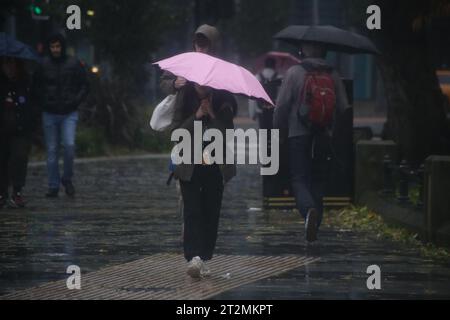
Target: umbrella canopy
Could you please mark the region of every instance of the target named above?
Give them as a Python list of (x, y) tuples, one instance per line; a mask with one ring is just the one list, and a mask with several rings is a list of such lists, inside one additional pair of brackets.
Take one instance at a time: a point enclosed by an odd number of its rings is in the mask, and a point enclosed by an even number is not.
[(294, 65), (299, 64), (301, 61), (297, 58), (291, 54), (286, 52), (271, 51), (257, 58), (255, 64), (255, 70), (257, 74), (264, 68), (264, 64), (266, 59), (271, 58), (275, 59), (276, 63), (276, 71), (281, 75), (285, 74), (288, 69)]
[(334, 27), (335, 26), (319, 26), (297, 25), (293, 25), (284, 29), (275, 35), (274, 38), (280, 40), (296, 45), (298, 45), (303, 42), (316, 42), (326, 44), (328, 48), (328, 50), (353, 54), (359, 53), (380, 54), (380, 53), (370, 39), (361, 35)]
[(3, 32), (0, 32), (0, 56), (4, 56), (17, 58), (31, 60), (39, 61), (40, 59), (37, 53), (29, 46), (15, 39)]
[(185, 53), (154, 63), (162, 69), (170, 72), (178, 76), (183, 77), (190, 81), (198, 84), (202, 86), (207, 86), (215, 89), (228, 91), (232, 93), (245, 95), (251, 98), (261, 99), (274, 106), (274, 104), (257, 79), (253, 74), (244, 68), (237, 65), (214, 57), (206, 54), (194, 52)]

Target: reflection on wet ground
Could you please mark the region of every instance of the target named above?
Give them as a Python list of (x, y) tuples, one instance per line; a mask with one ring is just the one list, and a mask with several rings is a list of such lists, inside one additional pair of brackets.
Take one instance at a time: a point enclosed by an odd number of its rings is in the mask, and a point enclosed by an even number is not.
[[(68, 199), (63, 193), (57, 200), (48, 200), (43, 197), (46, 187), (45, 166), (32, 166), (29, 170), (29, 179), (26, 192), (29, 203), (27, 210), (0, 210), (0, 294), (31, 287), (50, 281), (67, 278), (66, 267), (72, 264), (79, 265), (83, 274), (106, 266), (124, 263), (158, 253), (181, 253), (181, 218), (177, 210), (177, 197), (175, 185), (166, 186), (168, 160), (163, 158), (78, 163), (76, 168), (78, 193), (76, 199)], [(261, 207), (261, 180), (258, 166), (239, 166), (238, 177), (226, 186), (217, 253), (227, 255), (279, 255), (294, 254), (320, 257), (320, 261), (292, 270), (284, 274), (258, 281), (220, 294), (215, 299), (312, 299), (433, 298), (450, 298), (450, 267), (438, 264), (420, 257), (418, 252), (400, 244), (376, 239), (364, 234), (330, 228), (322, 229), (319, 244), (307, 248), (304, 242), (303, 223), (297, 213), (291, 212), (253, 210)], [(366, 268), (373, 264), (380, 265), (382, 274), (382, 290), (368, 291)]]

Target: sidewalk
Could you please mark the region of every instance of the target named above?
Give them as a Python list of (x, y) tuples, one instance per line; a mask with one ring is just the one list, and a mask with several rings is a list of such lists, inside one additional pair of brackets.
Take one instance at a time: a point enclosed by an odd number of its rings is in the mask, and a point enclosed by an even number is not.
[[(54, 281), (67, 279), (66, 268), (73, 263), (81, 268), (82, 276), (109, 267), (148, 258), (157, 254), (170, 254), (181, 257), (181, 219), (178, 213), (175, 186), (166, 187), (167, 171), (167, 158), (139, 157), (113, 161), (89, 161), (76, 164), (78, 196), (71, 200), (61, 194), (59, 199), (49, 200), (44, 198), (46, 175), (44, 166), (31, 166), (29, 173), (29, 181), (26, 193), (29, 204), (26, 210), (0, 210), (0, 295)], [(322, 228), (318, 245), (307, 249), (304, 242), (304, 224), (295, 212), (261, 212), (261, 180), (258, 166), (239, 166), (237, 177), (226, 187), (217, 250), (217, 254), (238, 259), (245, 256), (268, 257), (298, 257), (321, 258), (315, 262), (289, 269), (282, 273), (275, 271), (253, 281), (240, 283), (207, 298), (214, 299), (332, 299), (450, 298), (450, 268), (419, 257), (418, 252), (393, 242), (381, 241), (350, 230)], [(382, 291), (371, 291), (366, 288), (367, 266), (378, 264), (382, 272)], [(175, 269), (184, 276), (182, 259)], [(216, 272), (224, 272), (223, 268), (216, 268)]]

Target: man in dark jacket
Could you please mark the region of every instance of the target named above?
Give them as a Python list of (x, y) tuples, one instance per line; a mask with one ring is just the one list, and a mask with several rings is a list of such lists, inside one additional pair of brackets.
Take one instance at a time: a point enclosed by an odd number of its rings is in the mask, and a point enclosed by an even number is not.
[[(36, 75), (35, 81), (39, 95), (39, 102), (43, 112), (43, 125), (47, 149), (48, 190), (47, 197), (57, 197), (61, 183), (65, 188), (66, 194), (72, 196), (76, 193), (72, 182), (73, 172), (73, 165), (75, 154), (75, 140), (78, 117), (77, 109), (86, 97), (88, 93), (88, 86), (86, 72), (78, 59), (66, 56), (66, 39), (59, 33), (50, 38), (48, 42), (49, 56), (44, 59), (42, 64)], [(61, 142), (64, 148), (64, 172), (61, 180), (58, 163), (59, 157), (59, 149)]]

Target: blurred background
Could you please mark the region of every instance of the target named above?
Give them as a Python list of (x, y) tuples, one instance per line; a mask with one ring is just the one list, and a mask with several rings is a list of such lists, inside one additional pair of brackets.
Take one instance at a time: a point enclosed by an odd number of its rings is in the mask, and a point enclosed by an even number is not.
[[(343, 0), (172, 0), (114, 0), (104, 1), (82, 0), (1, 0), (0, 29), (43, 52), (45, 40), (54, 31), (61, 31), (68, 39), (68, 53), (79, 57), (90, 72), (91, 90), (90, 98), (81, 106), (82, 125), (78, 133), (78, 155), (91, 156), (128, 152), (161, 152), (169, 150), (169, 140), (166, 135), (153, 133), (147, 125), (154, 107), (164, 97), (159, 89), (159, 72), (150, 63), (192, 49), (192, 35), (197, 26), (206, 23), (217, 26), (222, 34), (221, 57), (244, 66), (254, 73), (257, 59), (271, 50), (288, 52), (298, 56), (296, 48), (272, 39), (273, 35), (285, 27), (292, 24), (331, 25), (361, 33), (373, 39), (383, 55), (379, 57), (330, 53), (327, 57), (345, 79), (353, 79), (354, 115), (354, 126), (367, 129), (369, 136), (380, 139), (392, 139), (398, 143), (401, 155), (413, 162), (422, 162), (429, 153), (448, 154), (450, 149), (448, 115), (449, 111), (450, 61), (450, 5), (448, 0), (379, 1)], [(370, 31), (366, 29), (366, 8), (372, 4), (378, 4), (382, 11), (382, 29)], [(73, 3), (81, 7), (81, 30), (67, 30), (66, 25), (66, 8)], [(239, 117), (248, 117), (247, 100), (241, 99)], [(35, 154), (40, 154), (38, 142)]]

